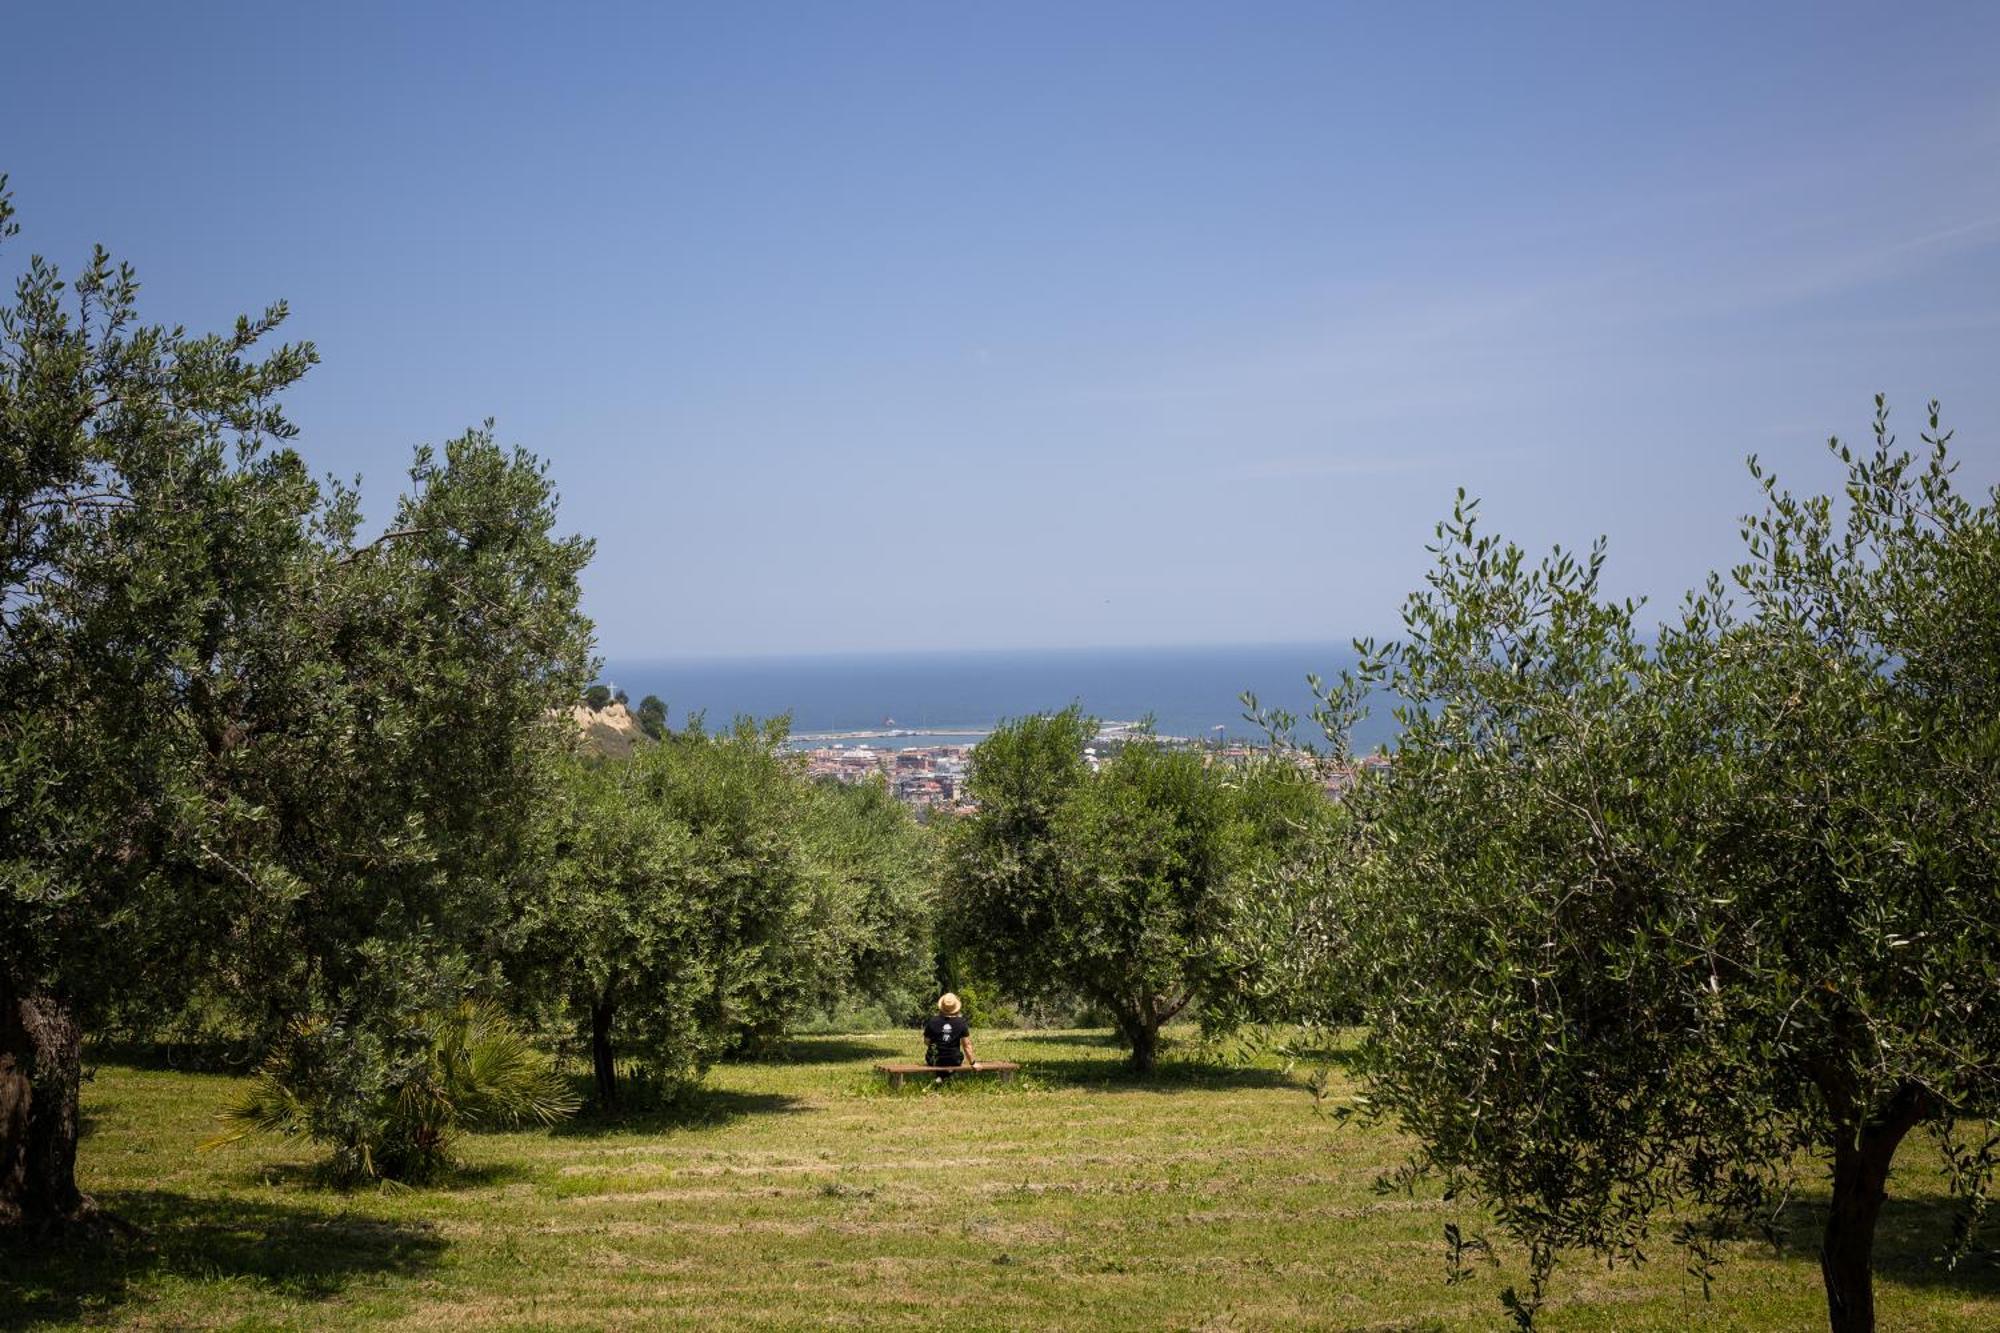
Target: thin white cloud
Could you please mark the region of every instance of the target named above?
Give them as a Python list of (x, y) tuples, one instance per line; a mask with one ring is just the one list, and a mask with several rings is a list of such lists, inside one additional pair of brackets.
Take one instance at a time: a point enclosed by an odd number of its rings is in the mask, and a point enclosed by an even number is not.
[(1262, 460), (1223, 474), (1220, 480), (1243, 482), (1324, 477), (1353, 477), (1427, 473), (1464, 467), (1469, 464), (1502, 461), (1520, 461), (1529, 456), (1529, 451), (1521, 449), (1474, 451), (1424, 455), (1393, 454), (1374, 457), (1293, 457)]

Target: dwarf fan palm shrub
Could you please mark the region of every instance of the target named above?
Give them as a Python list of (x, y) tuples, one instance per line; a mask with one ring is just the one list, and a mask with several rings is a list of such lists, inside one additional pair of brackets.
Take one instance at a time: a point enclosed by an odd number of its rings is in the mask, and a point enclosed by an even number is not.
[(289, 1040), (268, 1058), (249, 1092), (224, 1114), (236, 1127), (212, 1143), (231, 1142), (255, 1131), (302, 1137), (332, 1149), (326, 1173), (341, 1185), (380, 1179), (420, 1182), (433, 1179), (452, 1164), (451, 1146), (461, 1131), (530, 1123), (549, 1124), (575, 1111), (579, 1100), (519, 1027), (491, 1003), (469, 1001), (421, 1016), (389, 1032), (352, 1029), (338, 1020), (316, 1017), (296, 1023)]

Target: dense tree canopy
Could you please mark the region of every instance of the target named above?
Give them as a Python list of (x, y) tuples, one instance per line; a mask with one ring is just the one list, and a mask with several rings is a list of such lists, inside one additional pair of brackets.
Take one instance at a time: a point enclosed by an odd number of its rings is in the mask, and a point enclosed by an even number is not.
[(1962, 1138), (2000, 1103), (2000, 607), (2000, 529), (1993, 506), (1957, 496), (1935, 416), (1925, 459), (1898, 452), (1879, 417), (1874, 449), (1850, 454), (1844, 504), (1792, 497), (1767, 480), (1767, 510), (1746, 525), (1750, 558), (1735, 574), (1743, 615), (1718, 577), (1661, 632), (1644, 629), (1634, 604), (1601, 597), (1601, 552), (1539, 562), (1478, 531), (1470, 504), (1440, 528), (1438, 568), (1406, 608), (1404, 638), (1374, 650), (1331, 700), (1338, 716), (1371, 687), (1396, 697), (1403, 730), (1391, 767), (1353, 794), (1369, 854), (1343, 891), (1347, 957), (1370, 1012), (1362, 1060), (1376, 1102), (1418, 1136), (1426, 1163), (1472, 1185), (1531, 1251), (1534, 1289), (1508, 1298), (1525, 1324), (1559, 1250), (1575, 1247), (1636, 1260), (1654, 1221), (1668, 1215), (1704, 1276), (1710, 1222), (1769, 1226), (1802, 1157), (1825, 1163), (1832, 1191), (1821, 1251), (1833, 1328), (1873, 1327), (1869, 1253), (1891, 1156), (1911, 1128), (1928, 1124), (1973, 1212), (1984, 1197), (1994, 1155), (1990, 1122)]
[(1097, 726), (1075, 709), (1007, 723), (975, 749), (969, 790), (978, 810), (952, 826), (947, 884), (940, 905), (941, 925), (982, 969), (1023, 997), (1081, 995), (1113, 1016), (1141, 1072), (1154, 1067), (1160, 1027), (1196, 1002), (1211, 1021), (1249, 1017), (1274, 1000), (1267, 963), (1289, 922), (1269, 904), (1283, 882), (1276, 870), (1334, 814), (1308, 775), (1283, 760), (1228, 766), (1201, 752), (1143, 739), (1128, 742), (1094, 774), (1083, 753)]
[(806, 983), (799, 1004), (830, 1014), (845, 1006), (872, 1005), (893, 1016), (911, 1017), (927, 1007), (934, 963), (933, 921), (936, 880), (935, 838), (879, 780), (858, 783), (820, 782), (805, 784), (802, 823), (817, 872), (814, 907), (790, 936), (791, 966)]
[(807, 869), (786, 826), (785, 774), (768, 736), (746, 727), (725, 737), (680, 733), (623, 761), (577, 759), (568, 769), (541, 892), (527, 899), (515, 942), (523, 979), (552, 993), (589, 1034), (599, 1102), (607, 1105), (619, 1096), (616, 1058), (621, 1052), (663, 1083), (691, 1080), (728, 1047), (757, 1004), (761, 959), (778, 948)]
[(713, 736), (697, 725), (671, 732), (626, 760), (577, 759), (570, 765), (543, 860), (547, 875), (538, 893), (529, 896), (514, 930), (515, 970), (532, 992), (548, 996), (589, 1038), (599, 1101), (618, 1099), (620, 1058), (633, 1062), (654, 1084), (671, 1086), (697, 1077), (717, 1056), (747, 1041), (772, 1037), (851, 991), (891, 993), (924, 963), (928, 938), (928, 867), (919, 828), (880, 786), (849, 789), (814, 786), (782, 747), (784, 727), (742, 723)]
[(500, 450), (483, 430), (416, 458), (412, 491), (380, 537), (360, 542), (357, 496), (308, 476), (275, 399), (315, 360), (309, 344), (251, 354), (285, 317), (282, 305), (209, 338), (135, 322), (136, 280), (99, 252), (70, 289), (37, 257), (0, 320), (0, 1031), (0, 1220), (60, 1221), (88, 1211), (74, 1184), (79, 1039), (113, 999), (168, 1006), (202, 985), (273, 1033), (301, 1011), (351, 1008), (364, 942), (383, 937), (442, 958), (488, 928), (553, 742), (546, 715), (587, 680), (588, 625), (578, 613), (576, 579), (590, 545), (552, 537), (554, 494), (533, 458)]

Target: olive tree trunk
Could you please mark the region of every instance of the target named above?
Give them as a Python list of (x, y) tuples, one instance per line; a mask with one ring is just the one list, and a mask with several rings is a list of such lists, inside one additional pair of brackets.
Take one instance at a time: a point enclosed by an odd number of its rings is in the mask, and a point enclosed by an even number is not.
[(1120, 1031), (1131, 1051), (1131, 1065), (1135, 1073), (1150, 1075), (1156, 1068), (1161, 1028), (1182, 1012), (1194, 997), (1191, 989), (1178, 996), (1145, 994), (1136, 999), (1112, 997), (1106, 1003), (1114, 1013)]
[(1864, 1160), (1857, 1151), (1842, 1151), (1835, 1164), (1831, 1210), (1823, 1234), (1820, 1259), (1831, 1333), (1873, 1333), (1875, 1322), (1872, 1283), (1872, 1249), (1877, 1220), (1885, 1197), (1886, 1165)]
[(1136, 1073), (1146, 1074), (1154, 1073), (1157, 1063), (1158, 1039), (1158, 1024), (1143, 1022), (1134, 1026), (1131, 1038), (1132, 1044), (1132, 1064)]
[(1904, 1087), (1895, 1096), (1886, 1115), (1836, 1136), (1831, 1205), (1822, 1240), (1820, 1259), (1831, 1333), (1873, 1333), (1875, 1322), (1872, 1274), (1872, 1251), (1879, 1217), (1886, 1198), (1886, 1181), (1896, 1149), (1910, 1129), (1935, 1110), (1934, 1100), (1922, 1088)]
[(1130, 1051), (1130, 1065), (1135, 1073), (1148, 1074), (1153, 1073), (1157, 1062), (1159, 1022), (1153, 1015), (1153, 1006), (1149, 1004), (1137, 1012), (1122, 1008), (1117, 1014), (1118, 1027)]
[(0, 978), (0, 1227), (19, 1226), (48, 1229), (78, 1220), (95, 1210), (76, 1185), (75, 1166), (78, 1139), (81, 1032), (69, 1005), (46, 992), (22, 992)]
[(615, 1006), (608, 989), (594, 999), (591, 1009), (591, 1037), (593, 1072), (596, 1098), (599, 1106), (608, 1108), (616, 1103), (618, 1095), (616, 1070), (611, 1035)]

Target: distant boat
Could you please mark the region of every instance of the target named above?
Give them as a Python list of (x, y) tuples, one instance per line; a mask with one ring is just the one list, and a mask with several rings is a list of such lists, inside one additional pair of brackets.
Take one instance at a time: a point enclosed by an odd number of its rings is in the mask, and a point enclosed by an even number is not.
[(897, 725), (896, 720), (892, 717), (886, 716), (882, 719), (881, 726), (886, 727), (893, 727)]

